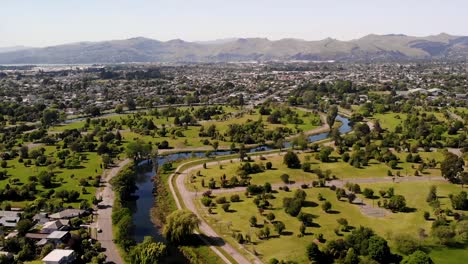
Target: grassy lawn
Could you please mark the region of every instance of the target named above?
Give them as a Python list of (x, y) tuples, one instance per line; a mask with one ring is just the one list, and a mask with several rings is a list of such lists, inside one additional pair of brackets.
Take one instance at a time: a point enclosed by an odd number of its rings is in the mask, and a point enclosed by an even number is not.
[[(101, 163), (101, 158), (96, 152), (85, 152), (81, 154), (85, 157), (81, 162), (80, 167), (75, 169), (59, 168), (54, 169), (57, 181), (55, 191), (64, 189), (69, 191), (74, 190), (78, 191), (80, 194), (80, 199), (87, 199), (91, 204), (92, 198), (97, 188), (90, 186), (85, 187), (88, 193), (86, 194), (82, 194), (82, 188), (79, 184), (80, 179), (93, 179), (97, 176), (102, 174)], [(8, 161), (8, 166), (6, 169), (8, 173), (8, 178), (0, 181), (0, 188), (4, 188), (8, 184), (15, 186), (8, 181), (14, 179), (19, 180), (16, 186), (20, 186), (30, 181), (29, 177), (38, 175), (40, 171), (48, 170), (47, 166), (37, 166), (33, 165), (29, 166), (25, 166), (24, 163), (20, 163), (16, 157), (16, 159)], [(49, 157), (54, 157), (57, 150), (55, 146), (43, 146), (46, 150), (45, 155)], [(28, 202), (13, 202), (12, 206), (23, 206)], [(72, 205), (70, 206), (79, 207), (79, 202), (75, 203), (65, 203), (65, 206)], [(39, 183), (36, 188), (41, 192), (46, 191)]]
[(401, 113), (386, 113), (384, 114), (375, 114), (371, 120), (379, 120), (381, 127), (390, 131), (394, 131), (395, 129), (398, 125), (403, 123), (407, 116), (407, 114)]
[[(387, 171), (392, 169), (384, 163), (381, 163), (372, 159), (368, 166), (360, 168), (356, 168), (348, 163), (341, 161), (324, 163), (314, 159), (315, 153), (300, 153), (299, 157), (302, 163), (306, 160), (306, 156), (308, 156), (312, 165), (312, 169), (320, 169), (324, 172), (330, 170), (331, 174), (340, 179), (371, 178), (387, 177)], [(263, 184), (266, 182), (273, 184), (283, 183), (280, 177), (283, 174), (288, 174), (291, 181), (300, 182), (308, 182), (319, 179), (315, 173), (305, 172), (300, 169), (291, 169), (283, 164), (283, 156), (275, 155), (276, 156), (266, 157), (266, 160), (260, 160), (258, 157), (254, 158), (255, 163), (266, 165), (267, 161), (273, 163), (273, 169), (258, 173), (249, 175), (251, 184)], [(190, 189), (207, 190), (208, 181), (212, 178), (217, 182), (216, 186), (220, 187), (220, 177), (226, 175), (227, 180), (234, 176), (238, 176), (238, 170), (240, 163), (237, 159), (234, 163), (216, 164), (210, 165), (205, 169), (199, 169), (201, 176), (198, 176), (189, 183), (191, 177), (187, 177), (187, 183)], [(400, 176), (412, 176), (420, 164), (404, 162), (406, 157), (407, 153), (395, 153), (400, 159), (399, 170), (392, 170), (393, 174), (400, 170)], [(424, 161), (432, 159), (440, 162), (443, 158), (442, 152), (420, 152), (419, 154)], [(439, 167), (431, 169), (425, 169), (423, 176), (441, 176)], [(198, 171), (192, 171), (191, 176), (196, 176)], [(203, 178), (205, 182), (205, 187), (202, 187), (201, 182)], [(339, 156), (335, 152), (332, 156)]]
[[(285, 173), (290, 176), (290, 181), (301, 181), (316, 180), (317, 178), (316, 174), (305, 172), (299, 169), (289, 169), (283, 163), (283, 156), (276, 155), (271, 157), (265, 157), (267, 160), (261, 160), (257, 157), (253, 158), (255, 162), (264, 165), (269, 161), (273, 163), (273, 170), (266, 170), (263, 172), (254, 174), (250, 174), (250, 182), (253, 184), (262, 184), (266, 182), (273, 184), (282, 182), (280, 176)], [(228, 181), (231, 177), (239, 175), (237, 172), (240, 165), (238, 158), (237, 161), (233, 163), (226, 163), (218, 165), (210, 165), (205, 169), (200, 169), (201, 176), (198, 176), (194, 182), (190, 185), (193, 189), (194, 184), (198, 190), (207, 189), (201, 186), (201, 179), (205, 180), (205, 186), (207, 186), (209, 180), (212, 178), (217, 182), (217, 186), (220, 187), (220, 177), (225, 174)], [(197, 172), (196, 170), (191, 173), (195, 176)], [(187, 177), (188, 180), (191, 177)]]
[[(420, 228), (424, 228), (429, 234), (432, 222), (424, 220), (423, 211), (431, 211), (425, 200), (430, 187), (434, 183), (438, 188), (438, 192), (443, 208), (451, 207), (447, 197), (448, 193), (460, 191), (460, 187), (443, 182), (407, 182), (403, 183), (387, 183), (361, 184), (361, 189), (368, 186), (376, 191), (391, 187), (395, 187), (395, 193), (405, 195), (409, 207), (414, 207), (417, 211), (409, 213), (393, 213), (381, 218), (376, 218), (364, 215), (357, 206), (350, 204), (346, 201), (338, 201), (334, 192), (326, 188), (306, 189), (308, 206), (302, 208), (302, 212), (310, 213), (316, 216), (314, 220), (315, 226), (306, 228), (307, 235), (303, 237), (298, 237), (300, 222), (294, 217), (287, 215), (282, 208), (282, 201), (284, 197), (292, 197), (294, 193), (281, 191), (275, 194), (275, 199), (269, 200), (273, 205), (273, 210), (267, 210), (261, 215), (253, 202), (253, 198), (246, 198), (243, 193), (238, 193), (241, 197), (241, 202), (231, 203), (230, 212), (224, 212), (219, 204), (212, 214), (208, 214), (207, 209), (198, 201), (198, 205), (201, 210), (203, 217), (207, 219), (212, 227), (231, 243), (236, 243), (231, 236), (233, 232), (239, 232), (245, 235), (250, 234), (254, 243), (246, 246), (248, 250), (258, 252), (264, 261), (274, 258), (282, 260), (291, 260), (306, 264), (305, 248), (314, 238), (313, 234), (322, 233), (326, 240), (342, 238), (347, 232), (343, 232), (338, 236), (333, 230), (338, 227), (337, 219), (342, 218), (347, 219), (350, 225), (354, 227), (363, 226), (370, 227), (378, 234), (389, 240), (390, 246), (394, 246), (391, 240), (392, 236), (398, 234), (409, 234), (415, 236)], [(257, 238), (256, 233), (260, 228), (250, 227), (249, 220), (252, 215), (257, 217), (259, 226), (266, 225), (271, 229), (272, 238), (261, 240)], [(457, 255), (459, 259), (467, 255), (467, 251), (462, 249), (444, 249), (440, 250), (434, 250), (431, 254), (438, 263), (450, 263), (442, 261), (444, 252)], [(263, 215), (273, 211), (277, 220), (284, 222), (286, 226), (284, 234), (279, 237), (274, 228)], [(332, 203), (332, 213), (324, 213), (320, 206), (323, 202), (318, 201), (317, 197), (319, 193), (327, 200)], [(218, 196), (224, 196), (229, 200), (231, 193)], [(453, 261), (457, 260), (454, 256)]]

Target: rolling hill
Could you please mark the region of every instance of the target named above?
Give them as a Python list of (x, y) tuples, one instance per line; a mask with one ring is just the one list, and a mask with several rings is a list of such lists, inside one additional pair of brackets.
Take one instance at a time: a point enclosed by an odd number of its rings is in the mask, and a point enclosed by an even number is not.
[(41, 63), (58, 64), (142, 62), (219, 62), (256, 60), (260, 61), (277, 60), (289, 61), (296, 60), (321, 61), (325, 60), (346, 61), (397, 61), (438, 59), (443, 60), (464, 60), (468, 55), (468, 37), (443, 34), (424, 37), (417, 37), (398, 34), (380, 35), (371, 34), (361, 38), (349, 41), (342, 41), (330, 38), (317, 41), (308, 41), (297, 39), (284, 39), (273, 41), (263, 38), (243, 38), (198, 42), (189, 42), (178, 39), (164, 42), (141, 37), (128, 39), (98, 42), (86, 42), (74, 43), (43, 48), (28, 48), (10, 51), (0, 52), (0, 64), (37, 64)]

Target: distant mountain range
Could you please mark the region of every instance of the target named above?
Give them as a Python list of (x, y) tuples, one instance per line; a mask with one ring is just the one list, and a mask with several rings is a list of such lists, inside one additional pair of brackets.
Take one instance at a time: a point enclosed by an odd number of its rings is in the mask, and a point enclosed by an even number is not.
[(0, 64), (74, 64), (97, 63), (146, 62), (217, 62), (240, 61), (268, 61), (273, 60), (288, 61), (292, 60), (323, 61), (329, 60), (342, 61), (398, 61), (438, 59), (443, 60), (464, 60), (468, 55), (468, 36), (455, 36), (444, 34), (423, 37), (417, 37), (398, 34), (384, 35), (377, 35), (371, 34), (356, 40), (344, 41), (329, 38), (317, 41), (308, 41), (297, 39), (284, 39), (273, 41), (263, 38), (240, 38), (198, 42), (189, 42), (178, 39), (164, 42), (141, 37), (128, 39), (97, 42), (83, 42), (40, 48), (24, 48), (13, 50), (0, 51)]

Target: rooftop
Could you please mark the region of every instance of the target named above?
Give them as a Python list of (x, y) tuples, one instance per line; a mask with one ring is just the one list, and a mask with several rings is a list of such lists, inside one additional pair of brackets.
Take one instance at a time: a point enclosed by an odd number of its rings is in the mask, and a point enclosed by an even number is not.
[(57, 262), (58, 262), (64, 258), (67, 258), (71, 256), (74, 252), (73, 250), (55, 249), (42, 259), (42, 261)]
[(68, 234), (68, 231), (55, 231), (51, 233), (46, 237), (49, 239), (60, 239), (64, 237), (64, 236)]

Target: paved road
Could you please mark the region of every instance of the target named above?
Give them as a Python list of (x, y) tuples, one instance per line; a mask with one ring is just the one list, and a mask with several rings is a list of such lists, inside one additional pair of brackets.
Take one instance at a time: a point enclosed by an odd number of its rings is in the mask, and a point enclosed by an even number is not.
[(96, 194), (98, 198), (100, 197), (103, 199), (97, 212), (98, 216), (96, 226), (102, 230), (102, 232), (98, 233), (97, 240), (101, 243), (102, 247), (106, 249), (105, 253), (107, 257), (107, 262), (112, 262), (116, 264), (122, 264), (124, 263), (120, 255), (116, 245), (113, 240), (112, 223), (111, 218), (114, 201), (114, 193), (109, 182), (113, 177), (117, 175), (122, 168), (128, 164), (132, 160), (128, 159), (125, 159), (106, 173), (107, 175), (103, 180), (104, 186), (100, 193)]

